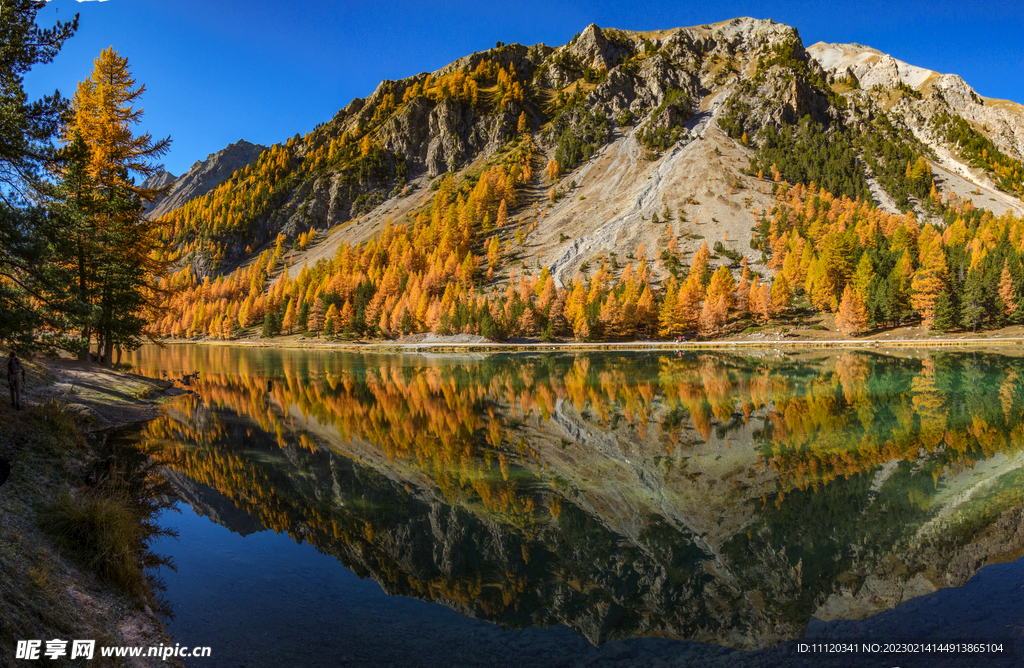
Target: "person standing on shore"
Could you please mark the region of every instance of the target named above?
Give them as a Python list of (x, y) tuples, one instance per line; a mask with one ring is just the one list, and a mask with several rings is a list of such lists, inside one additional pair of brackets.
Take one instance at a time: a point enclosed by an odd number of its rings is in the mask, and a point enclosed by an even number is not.
[(11, 402), (14, 407), (19, 410), (22, 408), (22, 397), (25, 381), (25, 371), (21, 362), (16, 353), (12, 351), (9, 356), (7, 363), (8, 382), (11, 395)]

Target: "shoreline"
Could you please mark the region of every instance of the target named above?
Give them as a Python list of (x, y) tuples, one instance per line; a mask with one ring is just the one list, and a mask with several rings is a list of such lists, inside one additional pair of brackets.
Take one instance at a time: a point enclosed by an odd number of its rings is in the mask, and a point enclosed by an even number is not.
[(188, 392), (173, 385), (172, 381), (145, 377), (131, 372), (107, 368), (95, 363), (63, 358), (41, 357), (34, 362), (40, 369), (42, 384), (30, 388), (25, 396), (37, 403), (54, 400), (64, 403), (75, 416), (78, 429), (84, 434), (112, 431), (151, 420), (159, 416), (162, 404)]
[(480, 342), (439, 341), (403, 343), (401, 339), (393, 341), (341, 342), (314, 341), (291, 338), (283, 341), (242, 339), (228, 341), (208, 339), (159, 341), (158, 345), (197, 345), (295, 350), (325, 350), (337, 352), (370, 353), (508, 353), (531, 352), (644, 352), (653, 351), (680, 352), (695, 350), (731, 351), (753, 349), (825, 349), (829, 348), (874, 350), (888, 348), (954, 348), (999, 347), (1024, 344), (1024, 336), (952, 338), (946, 337), (923, 338), (863, 339), (811, 339), (789, 338), (754, 340), (729, 340), (673, 342), (663, 341), (597, 342)]
[[(114, 548), (81, 547), (86, 543), (106, 546), (115, 527), (130, 534), (124, 523), (134, 510), (130, 498), (97, 482), (97, 462), (109, 456), (108, 436), (116, 430), (158, 417), (163, 403), (185, 392), (167, 382), (75, 360), (40, 357), (24, 362), (28, 376), (24, 410), (16, 411), (5, 402), (0, 403), (0, 455), (11, 463), (11, 476), (0, 488), (0, 542), (10, 547), (0, 558), (0, 569), (11, 576), (0, 584), (0, 665), (12, 664), (17, 639), (83, 638), (96, 640), (97, 659), (100, 646), (150, 647), (174, 643), (159, 615), (160, 598), (150, 582), (109, 560), (99, 561), (97, 550)], [(124, 661), (124, 666), (181, 666), (178, 660), (135, 656)]]

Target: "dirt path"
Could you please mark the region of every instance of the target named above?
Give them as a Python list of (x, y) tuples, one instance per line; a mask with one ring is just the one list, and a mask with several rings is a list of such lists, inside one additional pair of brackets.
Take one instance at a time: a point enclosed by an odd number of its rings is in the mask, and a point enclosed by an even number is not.
[[(26, 397), (28, 404), (41, 403), (53, 399), (65, 403), (74, 414), (81, 430), (87, 433), (109, 429), (155, 418), (159, 415), (160, 405), (167, 398), (184, 394), (184, 390), (176, 387), (168, 380), (153, 379), (129, 373), (111, 370), (96, 364), (70, 359), (38, 358), (26, 364), (29, 376)], [(3, 413), (14, 411), (8, 404), (3, 402)]]

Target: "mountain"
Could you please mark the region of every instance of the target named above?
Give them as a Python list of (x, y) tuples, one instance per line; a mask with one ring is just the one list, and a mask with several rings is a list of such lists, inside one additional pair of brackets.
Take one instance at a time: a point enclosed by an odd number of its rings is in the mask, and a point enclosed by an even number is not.
[[(766, 325), (856, 332), (917, 322), (940, 331), (999, 327), (1024, 321), (1024, 224), (1024, 108), (1011, 102), (984, 99), (959, 77), (914, 67), (858, 44), (804, 46), (797, 29), (768, 20), (741, 18), (711, 25), (642, 33), (588, 26), (563, 47), (504, 45), (460, 59), (437, 71), (381, 83), (368, 98), (353, 100), (330, 121), (268, 149), (205, 195), (178, 206), (161, 202), (167, 238), (185, 258), (171, 284), (176, 292), (155, 330), (165, 336), (234, 337), (234, 330), (267, 321), (267, 332), (320, 332), (333, 305), (331, 331), (383, 339), (418, 332), (477, 334), (491, 339), (570, 336), (578, 340), (688, 336), (713, 337)], [(933, 238), (941, 238), (942, 253), (924, 254)]]
[[(805, 50), (797, 29), (767, 20), (741, 18), (717, 24), (643, 33), (590, 26), (563, 47), (508, 45), (464, 57), (437, 71), (381, 83), (370, 97), (354, 100), (318, 129), (278, 147), (289, 164), (261, 181), (271, 197), (214, 230), (199, 224), (177, 239), (183, 243), (207, 242), (231, 266), (281, 233), (292, 239), (309, 228), (333, 232), (307, 259), (326, 257), (341, 243), (370, 239), (389, 217), (397, 222), (423, 205), (424, 196), (416, 190), (433, 185), (442, 173), (470, 179), (486, 164), (495, 163), (518, 140), (517, 121), (524, 114), (535, 148), (530, 160), (532, 179), (511, 218), (518, 224), (538, 224), (530, 235), (530, 254), (566, 285), (581, 264), (616, 253), (621, 257), (643, 242), (648, 250), (664, 246), (664, 228), (650, 222), (655, 213), (684, 214), (691, 237), (681, 240), (683, 253), (696, 251), (699, 236), (758, 260), (747, 244), (753, 212), (772, 205), (747, 168), (781, 152), (804, 164), (781, 176), (799, 182), (808, 174), (821, 176), (817, 184), (839, 194), (868, 195), (892, 213), (917, 207), (904, 177), (905, 156), (924, 156), (934, 170), (939, 191), (970, 197), (997, 212), (1024, 212), (1017, 184), (999, 184), (989, 167), (975, 165), (934, 121), (947, 117), (1017, 161), (1024, 157), (1024, 110), (1017, 104), (980, 98), (960, 77), (914, 67), (865, 46), (818, 43)], [(780, 148), (765, 145), (767, 131), (795, 131), (804, 117), (811, 122), (809, 134)], [(542, 172), (551, 159), (560, 165), (555, 202), (537, 218), (551, 185)], [(818, 134), (846, 154), (807, 156)], [(340, 148), (370, 138), (375, 154), (343, 157)], [(186, 198), (171, 195), (152, 214), (159, 216), (181, 205)], [(882, 143), (899, 149), (879, 163)], [(197, 193), (181, 184), (174, 192)]]
[[(161, 188), (174, 183), (177, 177), (168, 171), (161, 169), (146, 179), (141, 185), (142, 188), (153, 189)], [(154, 202), (144, 202), (144, 210), (147, 214), (154, 209), (154, 207), (166, 197), (166, 195), (159, 198)]]
[(912, 132), (915, 138), (931, 150), (930, 160), (947, 192), (955, 192), (961, 196), (981, 195), (978, 205), (1001, 213), (1006, 210), (1022, 212), (1020, 181), (1015, 184), (999, 184), (985, 164), (972, 164), (972, 157), (957, 146), (936, 126), (936, 120), (948, 114), (954, 122), (965, 123), (964, 129), (974, 141), (990, 141), (996, 149), (1019, 161), (1024, 147), (1024, 107), (1014, 102), (983, 98), (958, 75), (940, 73), (908, 64), (871, 48), (855, 44), (833, 44), (817, 43), (808, 48), (808, 53), (836, 80), (855, 80), (862, 91), (845, 93), (848, 98), (880, 108)]
[(198, 197), (204, 195), (237, 171), (246, 167), (257, 159), (265, 151), (266, 147), (240, 140), (219, 151), (211, 154), (204, 160), (195, 162), (186, 174), (178, 177), (162, 170), (145, 181), (142, 187), (161, 187), (174, 182), (168, 194), (147, 207), (147, 215), (151, 218), (156, 219)]

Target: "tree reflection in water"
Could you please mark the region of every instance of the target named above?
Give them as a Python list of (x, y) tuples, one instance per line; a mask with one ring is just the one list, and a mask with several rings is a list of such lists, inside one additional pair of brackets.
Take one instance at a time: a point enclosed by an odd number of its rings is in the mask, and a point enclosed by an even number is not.
[(169, 467), (211, 487), (269, 528), (310, 543), (391, 592), (441, 602), (467, 615), (515, 627), (566, 624), (596, 643), (637, 636), (664, 636), (752, 649), (801, 636), (812, 614), (821, 619), (860, 618), (937, 588), (962, 584), (983, 565), (1019, 552), (1021, 537), (1010, 528), (1020, 521), (1024, 491), (1024, 395), (1019, 381), (1024, 361), (996, 354), (936, 353), (922, 359), (862, 353), (739, 356), (713, 353), (496, 355), (477, 358), (341, 354), (172, 345), (139, 351), (132, 363), (145, 375), (200, 369), (199, 395), (183, 398), (142, 430), (142, 440), (163, 446), (159, 457)]

